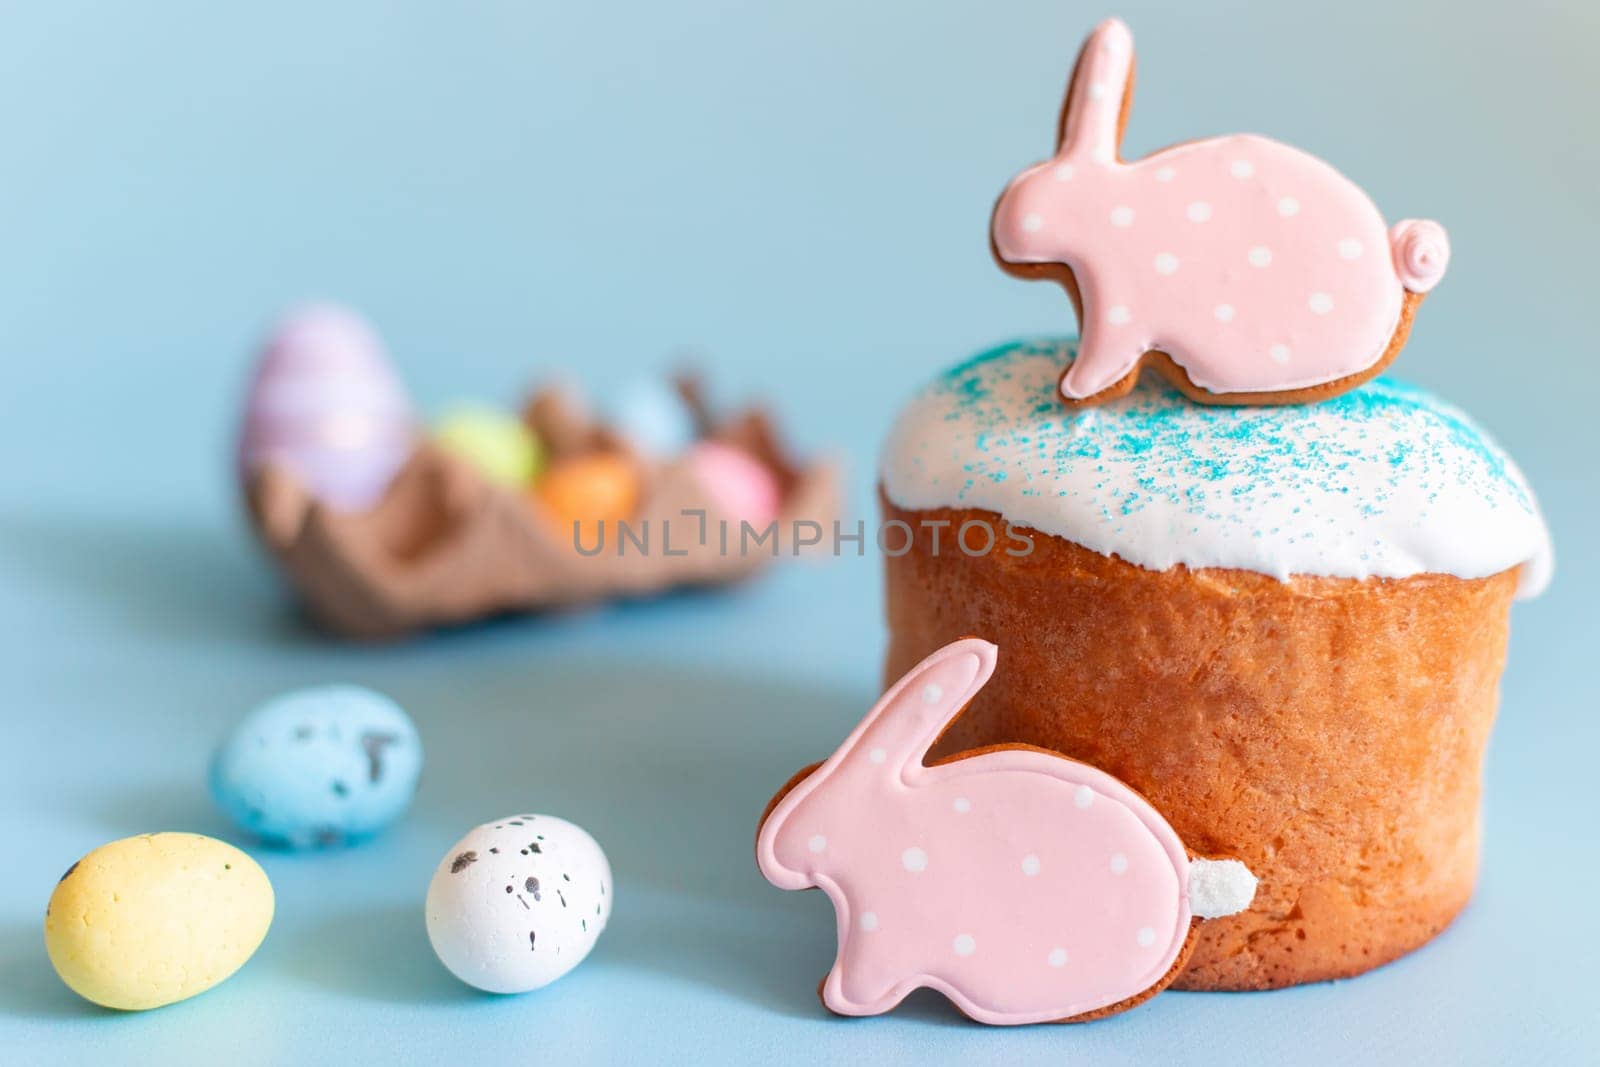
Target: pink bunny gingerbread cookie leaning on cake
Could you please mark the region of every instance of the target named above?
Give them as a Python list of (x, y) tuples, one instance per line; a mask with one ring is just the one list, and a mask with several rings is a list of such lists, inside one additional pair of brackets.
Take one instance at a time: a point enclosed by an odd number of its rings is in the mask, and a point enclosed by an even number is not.
[(1196, 920), (1237, 913), (1250, 905), (1257, 881), (1239, 860), (1191, 858), (1169, 823), (1139, 793), (1094, 767), (1030, 746), (996, 746), (927, 766), (924, 755), (993, 674), (997, 649), (988, 642), (969, 637), (938, 650), (896, 683), (828, 760), (799, 774), (771, 803), (758, 831), (757, 862), (768, 880), (783, 889), (822, 888), (836, 907), (838, 959), (820, 988), (825, 1007), (842, 1015), (870, 1015), (889, 1011), (916, 987), (935, 988), (975, 1021), (1003, 1025), (1086, 1020), (1126, 1009), (1159, 992), (1176, 977), (1194, 946)]
[(1281, 404), (1313, 401), (1342, 393), (1379, 374), (1403, 347), (1422, 297), (1441, 279), (1449, 259), (1445, 230), (1432, 221), (1404, 220), (1391, 229), (1363, 191), (1324, 162), (1295, 148), (1252, 134), (1184, 142), (1128, 164), (1117, 153), (1131, 100), (1134, 64), (1133, 39), (1123, 22), (1111, 18), (1095, 29), (1078, 56), (1062, 115), (1057, 155), (1015, 177), (995, 206), (991, 234), (993, 254), (1008, 273), (1063, 283), (1078, 313), (1081, 341), (1077, 358), (1061, 377), (1060, 394), (1068, 404), (1096, 403), (1128, 393), (1146, 364), (1158, 370), (1194, 401), (1223, 404)]

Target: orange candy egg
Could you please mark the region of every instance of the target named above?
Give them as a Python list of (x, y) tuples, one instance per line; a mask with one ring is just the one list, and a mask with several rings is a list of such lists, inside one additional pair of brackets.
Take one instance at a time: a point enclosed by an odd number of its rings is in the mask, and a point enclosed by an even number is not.
[(598, 534), (598, 524), (604, 520), (608, 525), (631, 517), (639, 502), (640, 478), (635, 464), (626, 456), (616, 453), (599, 453), (555, 462), (550, 466), (536, 484), (533, 497), (564, 538), (572, 533), (574, 522), (584, 544), (593, 545)]

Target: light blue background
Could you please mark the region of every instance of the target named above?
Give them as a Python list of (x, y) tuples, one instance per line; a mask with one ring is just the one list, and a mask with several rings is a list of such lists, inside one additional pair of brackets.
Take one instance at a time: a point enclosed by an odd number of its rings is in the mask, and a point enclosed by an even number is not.
[[(747, 589), (556, 619), (507, 622), (386, 649), (326, 644), (300, 623), (241, 527), (227, 469), (232, 424), (251, 349), (275, 309), (302, 296), (337, 296), (374, 317), (417, 395), (433, 408), (461, 396), (513, 400), (529, 381), (570, 368), (601, 390), (695, 347), (725, 395), (775, 398), (799, 441), (848, 455), (858, 507), (870, 508), (872, 454), (894, 407), (921, 379), (980, 345), (1069, 321), (1059, 290), (1007, 280), (988, 261), (985, 227), (992, 198), (1010, 174), (1048, 151), (1060, 94), (1078, 39), (1105, 10), (1081, 3), (945, 4), (816, 0), (807, 3), (111, 4), (0, 3), (0, 939), (0, 1060), (235, 1064), (410, 1059), (495, 1063), (647, 1060), (917, 1062), (956, 1059), (1400, 1062), (1595, 1058), (1596, 844), (1594, 411), (1600, 8), (1581, 0), (1524, 5), (1520, 17), (1439, 3), (1123, 3), (1141, 51), (1130, 155), (1187, 137), (1247, 129), (1285, 138), (1338, 163), (1394, 217), (1433, 216), (1450, 227), (1456, 261), (1425, 310), (1398, 370), (1475, 411), (1525, 467), (1554, 525), (1560, 564), (1551, 594), (1519, 608), (1487, 785), (1487, 856), (1474, 904), (1436, 944), (1360, 980), (1263, 995), (1169, 995), (1094, 1026), (988, 1032), (922, 995), (890, 1018), (846, 1023), (823, 1014), (813, 990), (831, 955), (827, 902), (766, 887), (749, 855), (756, 814), (792, 769), (827, 752), (875, 697), (883, 625), (875, 560), (786, 569)], [(278, 889), (279, 919), (253, 963), (214, 993), (156, 1013), (121, 1017), (80, 1003), (50, 973), (39, 931), (46, 897), (69, 862), (107, 839), (160, 828), (234, 835), (204, 799), (203, 766), (214, 739), (249, 706), (280, 689), (339, 679), (380, 686), (415, 713), (430, 755), (413, 817), (369, 848), (314, 856), (260, 854)], [(435, 860), (472, 823), (530, 808), (582, 822), (609, 848), (618, 881), (617, 915), (592, 959), (557, 987), (520, 999), (475, 996), (435, 964), (421, 928), (421, 897)]]

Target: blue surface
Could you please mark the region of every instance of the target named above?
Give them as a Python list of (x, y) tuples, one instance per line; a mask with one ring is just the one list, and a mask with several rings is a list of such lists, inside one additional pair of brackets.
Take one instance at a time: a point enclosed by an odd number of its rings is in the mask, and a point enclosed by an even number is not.
[[(0, 8), (0, 638), (0, 847), (0, 1060), (7, 1062), (572, 1062), (637, 1061), (932, 1063), (942, 1059), (1239, 1062), (1594, 1061), (1600, 1039), (1589, 981), (1596, 949), (1593, 755), (1600, 743), (1590, 671), (1596, 639), (1593, 297), (1600, 146), (1592, 135), (1600, 9), (1581, 0), (1532, 6), (1521, 22), (1458, 4), (1122, 4), (1142, 49), (1131, 153), (1190, 136), (1249, 129), (1286, 138), (1339, 163), (1392, 217), (1433, 216), (1450, 226), (1457, 259), (1423, 312), (1398, 371), (1472, 411), (1524, 466), (1555, 528), (1559, 572), (1548, 597), (1519, 607), (1488, 779), (1484, 877), (1470, 910), (1426, 950), (1359, 980), (1263, 995), (1169, 995), (1094, 1026), (991, 1032), (964, 1023), (927, 995), (887, 1019), (845, 1022), (824, 1015), (813, 990), (830, 957), (831, 918), (820, 894), (782, 894), (760, 881), (749, 853), (760, 804), (795, 767), (826, 752), (875, 697), (882, 636), (877, 561), (850, 557), (732, 592), (554, 619), (503, 623), (380, 650), (324, 643), (298, 621), (240, 526), (228, 476), (229, 437), (250, 349), (273, 311), (302, 296), (337, 296), (373, 315), (415, 391), (436, 408), (465, 397), (512, 399), (530, 379), (568, 369), (602, 390), (694, 346), (724, 392), (775, 397), (803, 443), (838, 445), (854, 463), (857, 504), (870, 507), (871, 456), (892, 409), (917, 382), (992, 341), (1063, 328), (1068, 306), (1057, 289), (1007, 280), (984, 249), (987, 210), (1006, 177), (1047, 151), (1067, 63), (1099, 7), (911, 3), (454, 4), (110, 5), (63, 1)], [(278, 887), (279, 916), (261, 952), (237, 977), (197, 1000), (142, 1016), (115, 1016), (77, 1001), (48, 970), (39, 927), (51, 886), (73, 858), (110, 838), (161, 828), (236, 836), (205, 798), (205, 759), (227, 726), (263, 697), (331, 680), (369, 684), (399, 698), (422, 730), (429, 766), (409, 818), (366, 848), (305, 856), (256, 851)], [(420, 906), (433, 863), (472, 824), (516, 810), (552, 811), (584, 824), (607, 847), (619, 881), (616, 917), (589, 962), (541, 995), (481, 997), (453, 980), (428, 953)]]

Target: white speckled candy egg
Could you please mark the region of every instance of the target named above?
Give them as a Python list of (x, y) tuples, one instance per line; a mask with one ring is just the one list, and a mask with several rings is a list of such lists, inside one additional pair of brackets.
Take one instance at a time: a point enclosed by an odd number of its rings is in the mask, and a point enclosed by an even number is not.
[(464, 982), (492, 993), (518, 993), (540, 988), (566, 974), (589, 954), (610, 916), (613, 889), (609, 864), (601, 848), (587, 832), (570, 822), (549, 815), (515, 815), (476, 827), (449, 850), (437, 868), (430, 885), (425, 906), (426, 926), (434, 950), (446, 967)]
[(240, 465), (244, 477), (270, 462), (282, 464), (314, 495), (337, 510), (363, 511), (377, 502), (416, 445), (415, 420), (408, 400), (379, 337), (361, 317), (342, 307), (318, 303), (294, 310), (278, 324), (265, 346), (248, 393), (240, 443)]
[(51, 895), (45, 919), (45, 946), (54, 967), (67, 986), (94, 1003), (122, 1010), (145, 1010), (192, 997), (225, 980), (247, 961), (265, 937), (274, 913), (274, 894), (264, 871), (246, 854), (224, 842), (192, 833), (153, 833), (113, 841), (85, 855), (66, 872)]
[(211, 790), (218, 805), (241, 826), (269, 844), (302, 848), (358, 842), (379, 832), (406, 811), (415, 792), (423, 761), (421, 741), (407, 714), (387, 696), (358, 686), (332, 685), (290, 692), (264, 703), (239, 723), (219, 747), (211, 765)]

